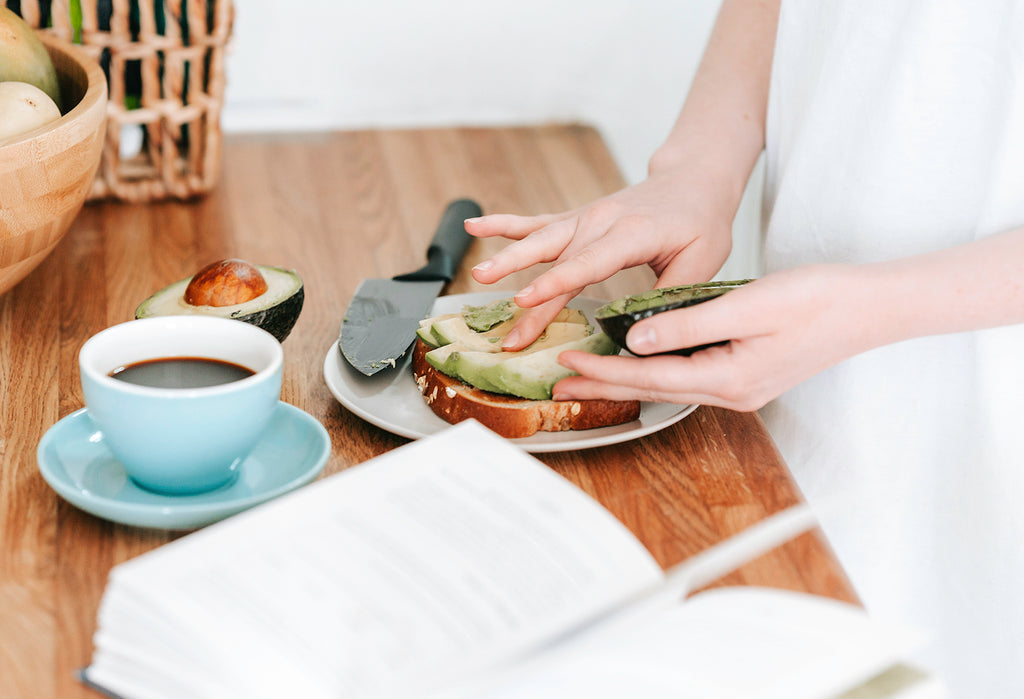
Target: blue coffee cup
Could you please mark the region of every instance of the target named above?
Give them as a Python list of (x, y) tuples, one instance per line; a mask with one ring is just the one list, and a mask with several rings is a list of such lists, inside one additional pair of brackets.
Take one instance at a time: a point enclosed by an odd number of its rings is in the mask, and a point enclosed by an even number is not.
[[(280, 342), (266, 331), (241, 321), (197, 315), (138, 319), (107, 328), (88, 339), (79, 352), (80, 377), (88, 413), (101, 432), (103, 440), (133, 481), (146, 489), (169, 494), (194, 494), (225, 486), (236, 478), (241, 464), (254, 447), (270, 421), (279, 401), (282, 380), (283, 352)], [(252, 374), (217, 385), (188, 388), (139, 385), (114, 377), (115, 372), (140, 364), (188, 358), (227, 363), (246, 369)]]

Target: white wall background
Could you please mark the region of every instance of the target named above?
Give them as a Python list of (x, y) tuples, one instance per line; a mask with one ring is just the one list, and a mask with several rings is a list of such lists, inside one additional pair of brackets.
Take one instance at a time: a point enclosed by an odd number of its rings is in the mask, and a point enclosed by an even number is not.
[[(662, 142), (674, 122), (707, 40), (720, 0), (429, 0), (236, 0), (236, 24), (227, 64), (227, 92), (222, 124), (226, 131), (308, 130), (455, 125), (504, 125), (575, 121), (593, 125), (600, 131), (628, 182), (643, 180), (649, 155)], [(756, 231), (759, 214), (758, 187), (752, 185), (737, 218), (734, 252), (719, 278), (735, 278), (757, 274)]]

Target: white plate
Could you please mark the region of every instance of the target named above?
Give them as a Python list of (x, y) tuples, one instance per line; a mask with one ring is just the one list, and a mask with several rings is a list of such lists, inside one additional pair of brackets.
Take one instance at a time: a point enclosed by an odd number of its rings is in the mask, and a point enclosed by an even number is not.
[[(397, 435), (416, 439), (439, 432), (450, 425), (431, 411), (422, 398), (411, 374), (409, 352), (394, 370), (383, 371), (372, 377), (367, 377), (354, 369), (343, 358), (334, 342), (327, 352), (324, 364), (324, 378), (331, 392), (341, 404), (368, 422)], [(693, 411), (698, 406), (646, 402), (641, 404), (641, 412), (638, 420), (625, 424), (581, 431), (539, 432), (529, 437), (509, 440), (530, 452), (554, 452), (588, 448), (624, 442), (658, 431), (678, 421)], [(465, 305), (480, 305), (509, 295), (507, 291), (474, 293), (439, 297), (434, 304), (432, 315), (457, 312)], [(593, 312), (604, 302), (578, 297), (571, 305), (583, 311), (592, 320)]]

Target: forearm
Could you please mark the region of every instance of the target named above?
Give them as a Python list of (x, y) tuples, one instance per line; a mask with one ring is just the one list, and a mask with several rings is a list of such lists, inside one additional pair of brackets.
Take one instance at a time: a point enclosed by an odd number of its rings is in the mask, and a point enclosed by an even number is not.
[(778, 20), (779, 0), (724, 0), (685, 103), (667, 140), (651, 157), (649, 168), (652, 175), (683, 168), (699, 173), (710, 195), (719, 197), (721, 205), (734, 211), (738, 205), (750, 174), (764, 145), (765, 123), (771, 66)]
[(866, 339), (870, 345), (877, 346), (916, 337), (982, 329), (1024, 322), (1024, 226), (967, 244), (922, 255), (863, 266), (849, 280), (846, 292), (860, 296), (861, 325), (869, 335)]

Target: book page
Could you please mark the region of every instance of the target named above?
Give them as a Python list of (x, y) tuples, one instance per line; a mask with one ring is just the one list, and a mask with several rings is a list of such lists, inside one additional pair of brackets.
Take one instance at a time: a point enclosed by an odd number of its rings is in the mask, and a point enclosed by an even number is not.
[(204, 675), (211, 695), (220, 681), (235, 696), (371, 697), (446, 680), (526, 649), (654, 584), (661, 578), (661, 570), (630, 532), (588, 496), (540, 462), (476, 424), (467, 422), (399, 449), (118, 566), (101, 606), (96, 651), (88, 680), (118, 692), (118, 678), (132, 672), (142, 684), (168, 664), (169, 682)]
[(431, 698), (488, 699), (585, 697), (596, 699), (634, 696), (649, 699), (692, 697), (703, 699), (836, 699), (857, 686), (862, 693), (847, 696), (881, 697), (900, 696), (943, 697), (940, 687), (924, 674), (902, 675), (902, 686), (887, 693), (869, 680), (896, 666), (923, 642), (923, 637), (911, 629), (872, 619), (859, 607), (807, 594), (763, 588), (739, 587), (707, 590), (679, 604), (647, 607), (647, 614), (595, 629), (489, 681)]

